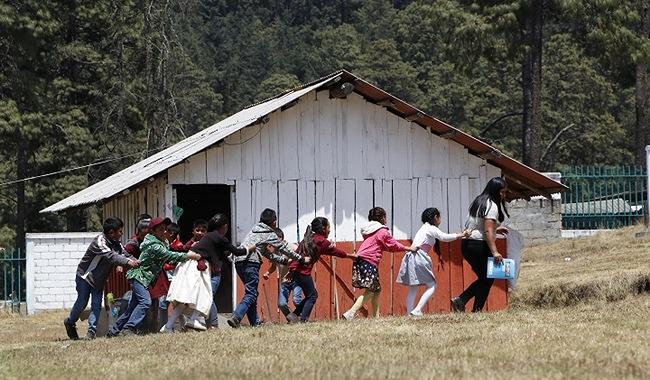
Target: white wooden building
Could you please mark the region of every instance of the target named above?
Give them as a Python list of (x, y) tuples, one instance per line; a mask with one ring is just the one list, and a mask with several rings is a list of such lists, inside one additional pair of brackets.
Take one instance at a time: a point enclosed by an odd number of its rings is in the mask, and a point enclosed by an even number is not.
[[(470, 202), (493, 176), (504, 176), (509, 182), (513, 197), (525, 198), (562, 191), (564, 186), (502, 154), (492, 147), (394, 97), (347, 71), (339, 71), (316, 81), (245, 109), (142, 161), (43, 210), (53, 212), (93, 204), (102, 204), (104, 217), (117, 216), (126, 221), (125, 235), (133, 233), (136, 216), (142, 213), (171, 216), (175, 205), (185, 210), (178, 223), (186, 230), (195, 217), (209, 218), (217, 211), (231, 214), (233, 240), (240, 241), (255, 222), (264, 208), (268, 207), (278, 210), (279, 224), (289, 241), (298, 241), (313, 216), (325, 216), (333, 222), (331, 238), (338, 242), (361, 241), (360, 228), (366, 221), (367, 213), (372, 206), (383, 206), (387, 211), (394, 236), (399, 239), (410, 239), (420, 226), (420, 213), (427, 207), (437, 207), (443, 211), (442, 230), (459, 231)], [(340, 88), (352, 90), (347, 96)]]

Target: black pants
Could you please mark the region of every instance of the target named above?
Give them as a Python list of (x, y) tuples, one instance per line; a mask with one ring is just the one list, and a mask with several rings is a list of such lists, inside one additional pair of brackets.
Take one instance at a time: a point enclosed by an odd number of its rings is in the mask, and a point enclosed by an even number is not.
[(304, 296), (303, 300), (296, 306), (294, 313), (299, 316), (301, 321), (308, 321), (312, 310), (318, 297), (318, 293), (311, 275), (304, 275), (293, 272), (293, 281), (302, 289)]
[(470, 265), (475, 273), (479, 278), (468, 286), (459, 297), (465, 304), (473, 297), (475, 298), (472, 311), (477, 312), (482, 310), (488, 297), (494, 279), (487, 278), (487, 259), (492, 256), (486, 241), (478, 240), (472, 240), (468, 239), (461, 242), (461, 250), (464, 258)]

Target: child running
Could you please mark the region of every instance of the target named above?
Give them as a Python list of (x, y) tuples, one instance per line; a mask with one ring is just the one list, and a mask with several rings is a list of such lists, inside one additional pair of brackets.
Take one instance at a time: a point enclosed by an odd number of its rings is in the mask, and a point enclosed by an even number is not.
[[(288, 273), (289, 269), (286, 265), (278, 264), (272, 262), (268, 271), (263, 274), (263, 279), (268, 280), (270, 276), (277, 268), (280, 281), (280, 285), (278, 295), (278, 307), (285, 317), (286, 319), (290, 312), (288, 304), (289, 295), (293, 292), (293, 302), (294, 306), (298, 306), (303, 298), (303, 294), (302, 289), (298, 286), (294, 280), (285, 278), (287, 273)], [(280, 239), (284, 240), (284, 233), (280, 228), (276, 228), (276, 233)]]
[(352, 286), (359, 289), (365, 289), (365, 293), (358, 297), (352, 308), (341, 315), (346, 319), (350, 320), (354, 318), (358, 310), (370, 299), (373, 310), (372, 314), (375, 318), (379, 316), (379, 306), (378, 302), (381, 289), (379, 279), (378, 266), (383, 255), (383, 251), (395, 252), (404, 251), (416, 252), (418, 248), (414, 246), (404, 246), (393, 238), (387, 226), (387, 216), (385, 210), (380, 207), (375, 207), (369, 210), (368, 218), (369, 222), (360, 229), (364, 240), (357, 252), (358, 257), (354, 262), (352, 270)]
[[(287, 242), (280, 239), (275, 231), (277, 227), (277, 214), (274, 210), (266, 208), (261, 214), (259, 221), (243, 239), (242, 246), (256, 245), (255, 251), (243, 256), (235, 256), (235, 267), (238, 275), (244, 284), (244, 295), (227, 323), (234, 328), (239, 328), (242, 318), (246, 315), (252, 327), (258, 325), (257, 304), (259, 277), (259, 270), (263, 256), (274, 262), (287, 265), (290, 258), (303, 263), (309, 263), (310, 257), (303, 257), (290, 249)], [(282, 256), (269, 250), (269, 246), (274, 250), (282, 254)]]
[(78, 265), (75, 278), (77, 297), (68, 317), (63, 321), (69, 338), (75, 340), (80, 339), (75, 325), (79, 318), (82, 311), (86, 308), (89, 298), (91, 298), (91, 311), (88, 321), (87, 339), (94, 339), (96, 335), (96, 326), (100, 316), (104, 285), (110, 273), (117, 264), (132, 267), (136, 267), (140, 264), (133, 256), (127, 253), (120, 242), (123, 232), (123, 222), (118, 218), (109, 217), (103, 223), (103, 233), (94, 238)]
[(140, 247), (141, 252), (139, 261), (140, 266), (128, 271), (126, 277), (131, 286), (132, 295), (126, 310), (110, 329), (107, 335), (111, 337), (119, 335), (134, 335), (137, 327), (144, 320), (147, 311), (151, 305), (151, 299), (148, 288), (160, 272), (165, 261), (174, 261), (183, 262), (189, 259), (198, 260), (202, 257), (194, 252), (184, 253), (171, 252), (167, 247), (166, 240), (166, 228), (172, 221), (168, 218), (152, 218), (149, 223), (149, 232), (145, 237)]
[[(428, 253), (432, 248), (440, 257), (440, 241), (447, 242), (469, 236), (469, 231), (465, 231), (457, 234), (448, 234), (441, 231), (438, 227), (441, 223), (440, 211), (436, 208), (427, 208), (422, 212), (421, 219), (423, 224), (413, 239), (413, 245), (420, 248), (414, 253), (408, 252), (403, 258), (397, 278), (397, 282), (404, 285), (409, 286), (409, 290), (406, 301), (407, 313), (412, 316), (419, 316), (423, 315), (422, 310), (435, 291), (435, 287), (436, 283), (431, 260)], [(423, 285), (427, 287), (414, 309), (414, 305), (418, 287)]]
[(310, 258), (309, 263), (301, 263), (297, 261), (293, 261), (289, 266), (289, 280), (293, 280), (304, 291), (304, 298), (296, 307), (294, 311), (286, 316), (288, 321), (291, 323), (298, 321), (303, 322), (307, 322), (318, 296), (311, 273), (314, 265), (322, 255), (327, 255), (348, 258), (356, 258), (357, 254), (349, 254), (339, 249), (327, 239), (330, 232), (330, 224), (327, 218), (323, 217), (315, 217), (306, 231), (304, 238), (299, 245), (298, 252), (301, 256)]

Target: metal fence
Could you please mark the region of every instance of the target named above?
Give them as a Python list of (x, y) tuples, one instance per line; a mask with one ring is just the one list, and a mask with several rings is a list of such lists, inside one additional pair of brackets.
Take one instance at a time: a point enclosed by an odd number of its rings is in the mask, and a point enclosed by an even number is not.
[(2, 295), (0, 302), (0, 308), (9, 309), (13, 312), (21, 312), (21, 306), (26, 300), (26, 260), (23, 251), (17, 248), (15, 249), (10, 248), (0, 251), (0, 273), (2, 277), (0, 279), (0, 295)]
[(572, 168), (562, 173), (562, 181), (571, 190), (562, 194), (562, 224), (564, 229), (609, 229), (632, 225), (644, 221), (647, 207), (644, 207), (646, 199), (647, 170), (642, 166), (623, 166), (619, 167), (581, 166)]

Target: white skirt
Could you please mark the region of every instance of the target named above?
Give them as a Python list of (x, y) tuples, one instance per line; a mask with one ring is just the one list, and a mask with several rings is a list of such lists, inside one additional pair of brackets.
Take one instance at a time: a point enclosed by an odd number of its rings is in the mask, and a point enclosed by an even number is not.
[(432, 268), (432, 261), (428, 254), (419, 249), (416, 253), (408, 253), (404, 255), (396, 281), (398, 283), (409, 286), (424, 285), (433, 282), (435, 283), (435, 277)]
[(209, 264), (207, 269), (200, 271), (197, 268), (197, 261), (193, 260), (188, 260), (176, 266), (167, 297), (167, 301), (185, 303), (189, 305), (192, 309), (196, 310), (204, 315), (208, 315), (210, 309), (213, 301), (211, 285), (211, 278)]

